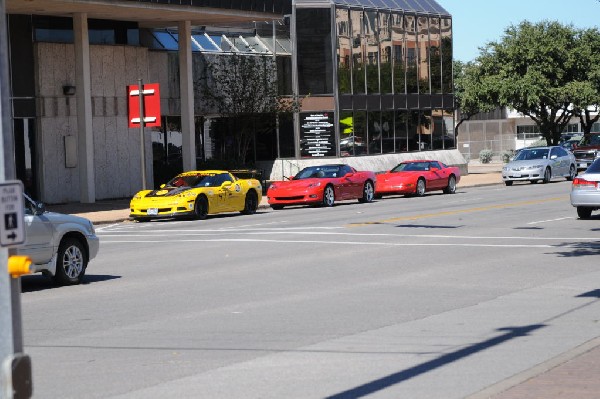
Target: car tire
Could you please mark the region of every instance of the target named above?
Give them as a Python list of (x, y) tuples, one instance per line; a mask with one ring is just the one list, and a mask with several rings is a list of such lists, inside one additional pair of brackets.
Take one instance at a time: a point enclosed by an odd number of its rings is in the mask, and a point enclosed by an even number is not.
[(333, 187), (331, 185), (327, 185), (324, 190), (323, 193), (322, 206), (327, 207), (331, 207), (334, 205), (335, 201), (335, 195)]
[(270, 207), (274, 210), (280, 210), (284, 208), (284, 206), (282, 205), (270, 205)]
[(75, 285), (81, 283), (81, 282), (86, 270), (88, 260), (86, 251), (83, 245), (79, 239), (72, 237), (65, 237), (61, 242), (57, 253), (56, 264), (56, 271), (53, 278), (55, 283), (58, 285)]
[(544, 177), (542, 182), (545, 184), (550, 182), (550, 181), (552, 177), (551, 169), (550, 168), (546, 168), (544, 172)]
[(443, 192), (446, 194), (454, 194), (456, 191), (456, 177), (453, 175), (451, 175), (448, 180), (448, 184), (447, 187), (444, 188)]
[(587, 219), (591, 218), (592, 212), (592, 208), (584, 207), (579, 206), (578, 208), (577, 206), (577, 213), (579, 218), (582, 219)]
[(369, 180), (367, 180), (364, 184), (362, 193), (363, 193), (362, 197), (360, 199), (359, 197), (359, 202), (364, 203), (369, 203), (373, 201), (374, 197), (374, 190), (373, 183)]
[(415, 192), (415, 196), (421, 197), (425, 195), (426, 190), (426, 186), (425, 179), (421, 178), (419, 178), (416, 185)]
[(513, 185), (513, 181), (506, 181), (504, 182), (506, 186), (511, 186)]
[(571, 165), (570, 168), (569, 174), (567, 178), (566, 177), (567, 181), (573, 181), (577, 173), (577, 169), (576, 169), (575, 165)]
[(208, 212), (208, 202), (205, 196), (198, 196), (195, 202), (194, 209), (194, 215), (195, 219), (199, 220), (203, 220), (206, 219)]
[(250, 215), (255, 213), (258, 208), (258, 198), (256, 193), (254, 190), (250, 190), (246, 195), (245, 200), (245, 206), (243, 210), (242, 211), (243, 214)]

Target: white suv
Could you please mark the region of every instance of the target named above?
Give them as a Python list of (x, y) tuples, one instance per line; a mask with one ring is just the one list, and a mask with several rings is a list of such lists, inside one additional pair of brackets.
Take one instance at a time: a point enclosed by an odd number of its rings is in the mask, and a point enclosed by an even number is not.
[(93, 223), (89, 220), (81, 217), (45, 211), (44, 203), (34, 201), (24, 194), (25, 206), (24, 220), (25, 224), (25, 243), (16, 249), (17, 255), (28, 255), (32, 261), (30, 269), (32, 273), (41, 272), (45, 275), (51, 277), (56, 284), (63, 285), (80, 284), (84, 275), (89, 261), (95, 257), (99, 249), (99, 239), (95, 234)]

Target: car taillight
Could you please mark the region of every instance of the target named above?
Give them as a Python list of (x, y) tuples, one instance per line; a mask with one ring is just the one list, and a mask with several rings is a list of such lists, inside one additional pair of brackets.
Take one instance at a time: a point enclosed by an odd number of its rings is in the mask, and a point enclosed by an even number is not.
[(576, 177), (573, 181), (573, 186), (584, 187), (595, 187), (597, 184), (597, 182), (592, 181), (588, 181), (582, 178)]

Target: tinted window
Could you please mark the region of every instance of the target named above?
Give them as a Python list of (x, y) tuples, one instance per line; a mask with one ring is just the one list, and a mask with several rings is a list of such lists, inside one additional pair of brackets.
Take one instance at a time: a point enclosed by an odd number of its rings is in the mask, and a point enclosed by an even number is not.
[(585, 172), (586, 173), (600, 173), (600, 158), (598, 158), (591, 164)]

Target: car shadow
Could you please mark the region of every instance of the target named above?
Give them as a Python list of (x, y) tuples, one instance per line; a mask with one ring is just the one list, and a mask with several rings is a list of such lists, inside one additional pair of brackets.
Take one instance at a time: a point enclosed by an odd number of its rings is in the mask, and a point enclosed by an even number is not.
[(600, 254), (600, 241), (595, 242), (592, 241), (588, 242), (584, 242), (564, 243), (557, 246), (562, 247), (569, 248), (569, 251), (558, 252), (557, 254), (562, 257), (571, 257), (592, 256), (596, 256)]
[[(21, 292), (23, 293), (40, 291), (50, 289), (59, 288), (51, 279), (40, 274), (33, 275), (21, 276)], [(121, 276), (108, 275), (86, 274), (83, 279), (80, 285), (85, 285), (107, 281), (121, 278)]]
[(421, 225), (415, 224), (411, 225), (407, 224), (401, 224), (403, 225), (398, 225), (394, 227), (403, 228), (413, 228), (434, 229), (456, 229), (464, 227), (464, 225), (458, 226), (452, 226), (432, 225)]

